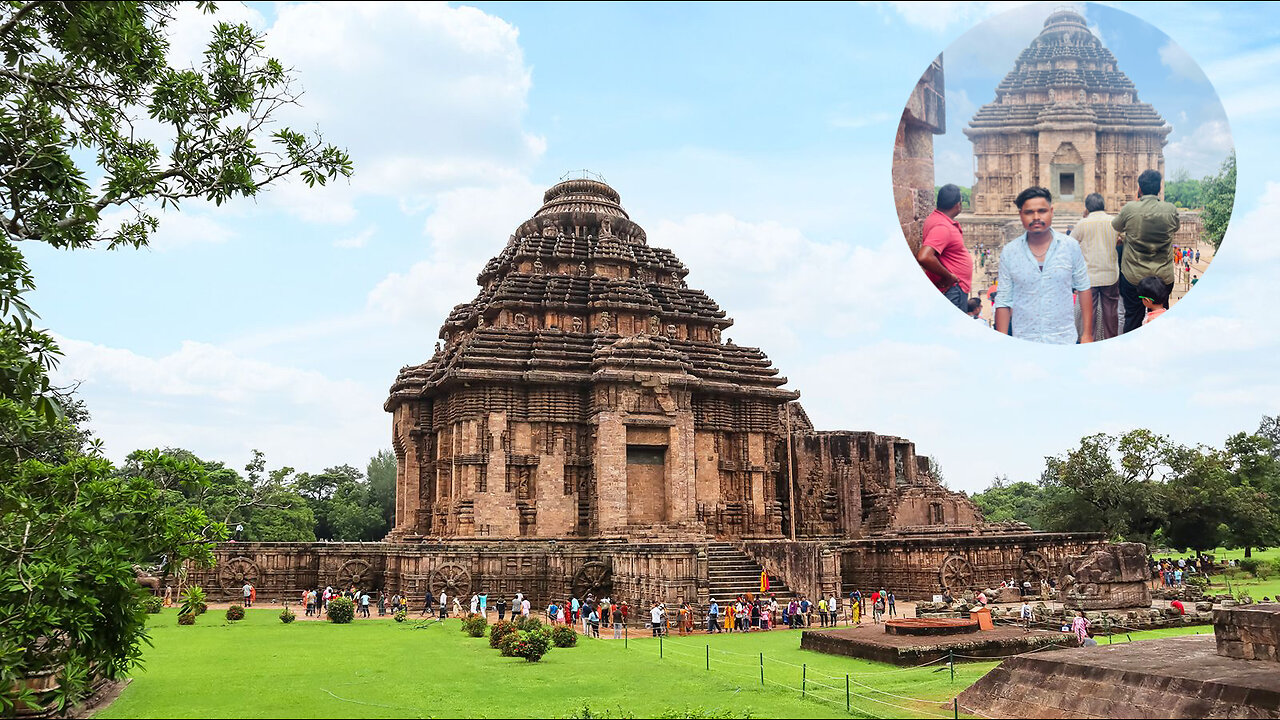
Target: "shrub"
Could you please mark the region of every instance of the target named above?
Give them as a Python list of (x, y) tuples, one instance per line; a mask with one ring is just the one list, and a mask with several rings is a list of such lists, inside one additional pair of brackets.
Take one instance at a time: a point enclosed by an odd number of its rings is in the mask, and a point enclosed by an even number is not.
[(153, 595), (150, 595), (143, 598), (142, 605), (146, 612), (152, 614), (160, 613), (163, 607), (163, 602), (160, 598)]
[(499, 620), (490, 626), (489, 633), (489, 646), (496, 649), (501, 647), (503, 639), (516, 631), (513, 622), (506, 620)]
[(327, 607), (327, 615), (330, 621), (337, 624), (346, 624), (353, 622), (355, 611), (355, 606), (353, 601), (348, 598), (342, 597), (338, 597), (330, 600)]
[(225, 614), (227, 621), (232, 622), (238, 621), (244, 619), (245, 615), (245, 611), (242, 606), (234, 604), (228, 607)]
[[(181, 604), (179, 608), (179, 614), (180, 624), (189, 625), (194, 624), (194, 617), (207, 611), (206, 595), (200, 586), (190, 586), (183, 591), (180, 597)], [(181, 622), (183, 615), (191, 618), (189, 622)]]
[(282, 623), (287, 624), (294, 622), (296, 619), (296, 614), (286, 606), (283, 609), (279, 615), (279, 617)]
[(393, 617), (396, 622), (401, 623), (405, 622), (407, 619), (407, 613), (402, 610), (395, 613)]
[(193, 613), (187, 613), (185, 614), (179, 614), (177, 618), (179, 625), (194, 625), (196, 615)]
[(512, 656), (525, 658), (528, 662), (537, 662), (552, 648), (550, 633), (544, 630), (518, 631), (507, 639), (514, 637), (512, 644)]
[(477, 638), (484, 637), (486, 629), (488, 625), (486, 618), (478, 614), (473, 614), (465, 617), (462, 622), (462, 631), (469, 636)]
[(1257, 576), (1260, 569), (1264, 563), (1258, 558), (1250, 557), (1239, 560), (1238, 565), (1242, 570), (1251, 574)]
[(578, 634), (573, 628), (566, 625), (555, 626), (551, 631), (551, 639), (555, 647), (560, 648), (574, 647), (576, 645)]
[(520, 639), (520, 632), (513, 630), (502, 636), (499, 642), (500, 655), (504, 657), (516, 657), (516, 647)]
[(1191, 587), (1202, 591), (1206, 589), (1209, 583), (1207, 578), (1202, 575), (1193, 575), (1185, 578), (1185, 584)]
[(514, 622), (515, 628), (520, 631), (531, 631), (540, 630), (544, 627), (541, 620), (532, 616), (527, 617), (521, 616), (517, 616)]

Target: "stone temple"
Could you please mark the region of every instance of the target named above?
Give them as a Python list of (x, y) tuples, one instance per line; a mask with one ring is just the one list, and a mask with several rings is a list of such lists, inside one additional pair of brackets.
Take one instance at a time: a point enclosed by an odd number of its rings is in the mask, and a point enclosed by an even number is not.
[(397, 463), (396, 524), (384, 543), (262, 543), (221, 545), (216, 568), (195, 573), (204, 586), (232, 594), (249, 578), (268, 597), (292, 597), (304, 587), (355, 583), (398, 591), (418, 600), (424, 592), (530, 594), (539, 602), (594, 590), (637, 601), (693, 602), (755, 590), (763, 567), (780, 595), (834, 593), (881, 585), (907, 597), (995, 584), (1002, 579), (1056, 576), (1064, 559), (1100, 542), (1096, 534), (1037, 534), (1020, 525), (989, 525), (969, 499), (938, 484), (910, 441), (873, 432), (815, 431), (792, 389), (760, 349), (736, 345), (724, 334), (733, 322), (711, 297), (686, 283), (689, 271), (671, 251), (650, 245), (645, 232), (624, 210), (619, 194), (597, 177), (582, 177), (557, 183), (478, 275), (479, 293), (447, 316), (431, 359), (400, 370), (386, 402)]

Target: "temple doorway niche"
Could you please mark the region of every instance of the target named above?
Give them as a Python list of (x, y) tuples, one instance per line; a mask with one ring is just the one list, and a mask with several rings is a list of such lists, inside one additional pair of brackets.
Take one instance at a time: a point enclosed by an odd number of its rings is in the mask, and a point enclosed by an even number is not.
[(1050, 190), (1055, 200), (1068, 201), (1074, 201), (1078, 198), (1083, 196), (1084, 164), (1081, 156), (1072, 142), (1063, 142), (1053, 156), (1050, 167)]
[(628, 523), (634, 525), (658, 523), (666, 521), (666, 472), (669, 436), (668, 428), (629, 428), (627, 432), (627, 493)]

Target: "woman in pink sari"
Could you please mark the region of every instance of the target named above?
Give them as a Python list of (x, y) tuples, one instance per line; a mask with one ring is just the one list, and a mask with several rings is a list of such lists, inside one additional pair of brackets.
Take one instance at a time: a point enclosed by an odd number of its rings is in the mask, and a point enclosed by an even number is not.
[(1072, 632), (1076, 635), (1079, 646), (1084, 646), (1085, 641), (1088, 637), (1088, 629), (1090, 625), (1089, 621), (1085, 617), (1084, 611), (1080, 611), (1077, 617), (1073, 619), (1071, 627)]

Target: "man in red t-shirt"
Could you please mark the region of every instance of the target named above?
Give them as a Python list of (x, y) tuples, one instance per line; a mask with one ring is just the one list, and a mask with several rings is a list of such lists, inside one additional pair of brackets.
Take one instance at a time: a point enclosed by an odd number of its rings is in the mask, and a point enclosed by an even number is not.
[(964, 244), (961, 227), (955, 219), (962, 210), (961, 191), (955, 184), (946, 184), (939, 189), (937, 197), (937, 209), (925, 221), (921, 248), (916, 259), (934, 285), (955, 305), (963, 311), (967, 311), (973, 270), (972, 258)]

